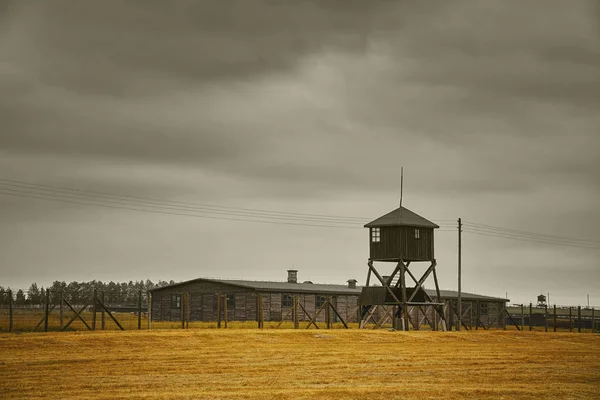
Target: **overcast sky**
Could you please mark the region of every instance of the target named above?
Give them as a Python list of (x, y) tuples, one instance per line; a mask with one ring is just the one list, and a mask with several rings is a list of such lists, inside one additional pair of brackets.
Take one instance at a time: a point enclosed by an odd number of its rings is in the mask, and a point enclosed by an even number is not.
[(351, 229), (246, 222), (152, 213), (13, 196), (0, 193), (0, 285), (26, 289), (33, 280), (44, 286), (55, 280), (183, 280), (202, 277), (284, 280), (287, 268), (299, 269), (299, 279), (340, 284), (353, 277), (365, 284), (369, 232), (360, 225), (398, 207), (401, 165), (405, 170), (403, 205), (442, 226), (435, 238), (441, 288), (456, 289), (457, 234), (449, 228), (458, 217), (473, 223), (592, 241), (597, 248), (571, 247), (479, 235), (465, 227), (463, 238), (463, 290), (530, 302), (541, 292), (550, 292), (551, 303), (585, 305), (588, 293), (593, 304), (600, 305), (600, 207), (600, 8), (597, 1), (257, 1), (0, 1), (0, 178), (92, 191), (231, 207), (354, 217), (358, 223)]

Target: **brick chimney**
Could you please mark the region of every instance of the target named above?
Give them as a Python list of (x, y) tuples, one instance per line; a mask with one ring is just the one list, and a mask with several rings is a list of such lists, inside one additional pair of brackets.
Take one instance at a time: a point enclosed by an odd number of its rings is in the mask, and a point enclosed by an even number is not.
[(291, 270), (287, 270), (288, 274), (287, 282), (290, 283), (297, 283), (297, 274), (298, 270), (293, 270), (293, 269)]
[(348, 283), (348, 288), (351, 289), (356, 289), (357, 280), (355, 279), (350, 279), (346, 282)]

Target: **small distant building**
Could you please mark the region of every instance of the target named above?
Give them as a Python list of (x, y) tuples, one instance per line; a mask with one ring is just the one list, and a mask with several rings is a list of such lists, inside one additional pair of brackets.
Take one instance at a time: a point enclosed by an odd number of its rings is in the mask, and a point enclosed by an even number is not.
[(540, 307), (545, 307), (547, 304), (547, 299), (545, 295), (543, 294), (541, 294), (537, 296), (537, 306)]
[[(207, 322), (216, 321), (218, 309), (217, 300), (219, 295), (227, 297), (227, 320), (245, 322), (257, 320), (258, 295), (263, 297), (263, 317), (265, 321), (281, 321), (293, 309), (293, 296), (298, 296), (299, 304), (310, 314), (310, 318), (303, 312), (299, 312), (299, 321), (308, 321), (328, 298), (346, 322), (359, 322), (360, 316), (359, 300), (363, 287), (357, 285), (356, 279), (349, 279), (346, 285), (316, 284), (309, 281), (298, 282), (296, 270), (290, 270), (286, 281), (280, 282), (200, 278), (157, 288), (151, 290), (151, 306), (150, 313), (152, 321), (181, 321), (182, 299), (184, 293), (188, 293), (190, 321), (202, 321)], [(499, 298), (466, 293), (462, 293), (463, 313), (463, 322), (474, 327), (479, 314), (480, 325), (488, 327), (502, 327), (502, 313), (507, 300)], [(441, 290), (441, 301), (450, 306), (456, 307), (458, 292)], [(411, 320), (433, 318), (431, 312), (424, 314), (415, 308), (411, 308)], [(385, 317), (386, 307), (381, 307), (374, 316), (378, 319)], [(425, 289), (429, 296), (438, 301), (436, 290)], [(325, 321), (325, 314), (321, 313), (316, 321)], [(333, 315), (332, 320), (336, 323), (337, 317)]]

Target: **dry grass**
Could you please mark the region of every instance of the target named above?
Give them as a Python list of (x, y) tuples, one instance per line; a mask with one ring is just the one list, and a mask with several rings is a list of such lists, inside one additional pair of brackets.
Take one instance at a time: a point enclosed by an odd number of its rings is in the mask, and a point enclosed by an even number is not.
[(415, 332), (410, 333), (366, 330), (207, 330), (166, 330), (131, 332), (84, 332), (13, 334), (0, 334), (0, 397), (15, 399), (47, 398), (164, 399), (198, 398), (229, 399), (369, 398), (520, 399), (600, 399), (600, 336), (592, 334), (484, 331), (467, 333)]

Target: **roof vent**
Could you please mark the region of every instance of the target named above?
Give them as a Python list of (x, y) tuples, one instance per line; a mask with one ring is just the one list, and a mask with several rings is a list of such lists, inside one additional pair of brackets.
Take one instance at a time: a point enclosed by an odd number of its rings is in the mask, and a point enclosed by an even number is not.
[(297, 283), (297, 274), (298, 270), (296, 270), (290, 269), (292, 270), (287, 270), (288, 274), (287, 281), (289, 283)]
[(348, 283), (348, 288), (351, 289), (356, 289), (357, 280), (355, 279), (350, 279), (346, 282)]

